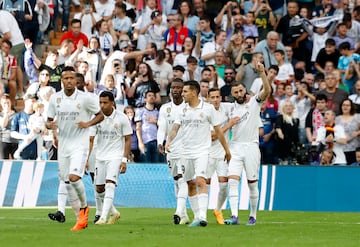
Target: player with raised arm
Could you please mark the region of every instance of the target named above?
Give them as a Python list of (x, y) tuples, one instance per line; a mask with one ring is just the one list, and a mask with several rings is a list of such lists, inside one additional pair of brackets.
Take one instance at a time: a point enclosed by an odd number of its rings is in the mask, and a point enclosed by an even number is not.
[(250, 195), (250, 216), (247, 225), (255, 225), (259, 194), (258, 183), (260, 164), (259, 135), (259, 127), (260, 109), (263, 102), (269, 95), (271, 86), (266, 77), (263, 64), (257, 62), (256, 68), (263, 83), (263, 87), (259, 93), (251, 97), (247, 97), (246, 88), (243, 84), (239, 83), (233, 84), (231, 89), (231, 93), (235, 100), (232, 109), (230, 113), (230, 117), (238, 117), (240, 121), (232, 127), (232, 139), (229, 144), (232, 155), (232, 158), (229, 164), (228, 178), (229, 188), (229, 200), (231, 211), (231, 219), (225, 220), (225, 224), (234, 225), (239, 225), (238, 215), (239, 195), (239, 182), (243, 169), (246, 173)]
[[(63, 89), (51, 96), (48, 109), (46, 127), (58, 132), (58, 156), (60, 181), (65, 181), (69, 200), (72, 205), (80, 204), (78, 209), (73, 208), (77, 217), (77, 222), (70, 230), (77, 231), (86, 228), (88, 224), (89, 207), (87, 203), (84, 185), (81, 179), (84, 173), (86, 160), (88, 155), (89, 143), (89, 138), (88, 127), (101, 122), (104, 118), (103, 114), (100, 109), (99, 103), (95, 98), (90, 95), (76, 89), (75, 69), (72, 67), (64, 67), (60, 77), (63, 84)], [(96, 116), (91, 118), (94, 114)]]
[[(95, 135), (97, 136), (97, 140), (95, 174), (95, 183), (97, 192), (103, 195), (103, 203), (102, 212), (99, 220), (95, 223), (96, 225), (113, 224), (120, 218), (120, 214), (116, 209), (113, 204), (115, 189), (118, 179), (118, 174), (127, 172), (126, 171), (127, 158), (129, 154), (131, 146), (131, 134), (133, 132), (127, 117), (123, 112), (117, 111), (116, 112), (114, 95), (109, 91), (103, 91), (99, 97), (101, 109), (104, 115), (104, 120), (91, 128), (90, 142), (94, 142)], [(111, 217), (107, 220), (110, 211)]]
[[(197, 81), (189, 80), (184, 85), (182, 95), (186, 104), (182, 108), (174, 123), (166, 144), (165, 148), (169, 153), (173, 149), (172, 142), (178, 133), (181, 127), (182, 143), (182, 155), (184, 158), (184, 177), (189, 186), (189, 198), (190, 204), (194, 213), (194, 221), (188, 226), (192, 227), (201, 226), (205, 227), (207, 223), (208, 194), (206, 184), (206, 174), (208, 162), (209, 150), (211, 143), (211, 126), (213, 126), (219, 140), (225, 150), (225, 158), (228, 162), (231, 158), (230, 151), (226, 143), (215, 108), (211, 105), (201, 100), (198, 96), (200, 91), (200, 87)], [(192, 183), (194, 176), (196, 183)]]
[[(189, 224), (189, 219), (186, 210), (186, 203), (188, 191), (188, 185), (183, 176), (182, 153), (181, 146), (182, 148), (182, 138), (180, 133), (174, 139), (172, 143), (172, 152), (167, 154), (167, 161), (171, 175), (174, 179), (174, 183), (175, 195), (177, 199), (177, 204), (176, 211), (173, 217), (174, 224)], [(181, 114), (180, 110), (185, 104), (182, 97), (182, 92), (184, 84), (182, 79), (176, 78), (171, 84), (171, 91), (172, 101), (162, 105), (159, 111), (158, 125), (157, 140), (159, 153), (164, 154), (164, 149), (163, 144), (165, 137), (169, 135), (176, 117)]]

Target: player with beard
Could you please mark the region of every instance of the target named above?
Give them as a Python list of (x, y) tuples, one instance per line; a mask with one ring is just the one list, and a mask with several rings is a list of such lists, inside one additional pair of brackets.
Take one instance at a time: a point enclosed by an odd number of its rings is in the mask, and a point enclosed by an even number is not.
[(239, 183), (243, 169), (245, 170), (248, 181), (248, 185), (250, 193), (250, 216), (247, 225), (256, 225), (256, 214), (258, 203), (259, 192), (258, 187), (258, 181), (260, 165), (259, 134), (259, 121), (261, 106), (263, 102), (269, 96), (271, 87), (264, 70), (264, 65), (257, 61), (256, 68), (263, 83), (263, 87), (259, 94), (249, 97), (247, 97), (245, 85), (238, 83), (232, 84), (231, 93), (236, 102), (230, 104), (230, 118), (238, 117), (238, 122), (232, 128), (232, 139), (229, 144), (232, 158), (229, 164), (228, 178), (229, 190), (229, 201), (232, 215), (230, 219), (225, 220), (225, 224), (234, 225), (239, 225), (238, 215), (239, 195)]

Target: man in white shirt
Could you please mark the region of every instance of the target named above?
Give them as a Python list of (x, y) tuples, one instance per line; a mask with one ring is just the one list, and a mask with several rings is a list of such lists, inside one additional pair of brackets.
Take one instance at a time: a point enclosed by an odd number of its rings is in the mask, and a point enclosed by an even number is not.
[[(172, 142), (172, 152), (168, 153), (166, 157), (171, 176), (174, 178), (174, 185), (176, 194), (177, 202), (176, 212), (173, 216), (174, 224), (189, 224), (189, 219), (186, 210), (186, 203), (188, 190), (188, 186), (183, 175), (182, 152), (182, 135), (178, 134)], [(162, 105), (159, 112), (157, 137), (158, 149), (160, 154), (164, 154), (164, 149), (163, 144), (166, 136), (168, 136), (171, 130), (176, 117), (181, 114), (181, 110), (185, 104), (181, 95), (184, 84), (182, 80), (177, 77), (171, 84), (171, 95), (172, 101)]]
[(259, 125), (261, 105), (270, 94), (271, 86), (267, 79), (264, 69), (264, 65), (258, 62), (256, 68), (263, 83), (261, 91), (248, 99), (246, 95), (246, 87), (242, 84), (234, 84), (231, 89), (231, 93), (235, 100), (231, 105), (231, 109), (230, 118), (238, 118), (238, 122), (232, 128), (232, 139), (229, 146), (232, 154), (232, 158), (229, 164), (228, 178), (229, 188), (229, 200), (232, 217), (224, 222), (229, 225), (238, 225), (239, 186), (242, 170), (245, 170), (250, 194), (250, 216), (247, 225), (256, 225), (256, 214), (258, 203), (259, 193), (258, 184), (260, 164), (259, 135)]
[[(131, 136), (133, 132), (127, 117), (123, 112), (117, 111), (115, 109), (115, 101), (113, 93), (109, 91), (103, 91), (99, 97), (101, 109), (105, 117), (104, 120), (91, 128), (90, 141), (90, 147), (93, 145), (95, 136), (97, 136), (97, 140), (95, 174), (95, 183), (97, 192), (101, 199), (103, 204), (102, 211), (100, 218), (95, 224), (98, 225), (113, 224), (120, 218), (120, 214), (113, 205), (114, 195), (119, 173), (125, 173), (126, 171), (127, 158), (131, 148)], [(107, 221), (109, 211), (111, 215)]]
[[(59, 172), (60, 180), (65, 181), (70, 203), (79, 205), (78, 210), (74, 210), (77, 217), (77, 222), (71, 230), (76, 231), (87, 228), (88, 220), (89, 208), (87, 203), (84, 185), (81, 179), (84, 173), (89, 146), (89, 138), (88, 127), (96, 124), (102, 121), (104, 117), (100, 109), (99, 104), (95, 97), (76, 89), (76, 73), (74, 67), (64, 67), (61, 75), (61, 79), (63, 84), (63, 89), (59, 92), (53, 94), (50, 100), (48, 109), (46, 127), (53, 130), (55, 134), (58, 130), (58, 137), (54, 136), (58, 142), (58, 152)], [(96, 116), (91, 119), (94, 114)]]
[[(179, 114), (174, 123), (166, 144), (165, 149), (170, 153), (172, 149), (172, 142), (178, 133), (181, 127), (182, 141), (183, 146), (182, 155), (184, 158), (184, 175), (185, 179), (188, 183), (189, 189), (189, 198), (190, 204), (194, 213), (194, 221), (188, 226), (193, 227), (201, 226), (204, 227), (208, 224), (207, 219), (208, 193), (206, 185), (206, 174), (208, 162), (209, 149), (211, 145), (211, 132), (210, 128), (212, 125), (221, 144), (225, 150), (225, 158), (228, 162), (231, 157), (230, 152), (220, 126), (220, 122), (217, 116), (217, 112), (213, 106), (201, 100), (198, 96), (200, 91), (200, 87), (198, 81), (185, 81), (182, 95), (186, 104), (181, 110), (181, 114)], [(192, 180), (196, 176), (196, 182)]]

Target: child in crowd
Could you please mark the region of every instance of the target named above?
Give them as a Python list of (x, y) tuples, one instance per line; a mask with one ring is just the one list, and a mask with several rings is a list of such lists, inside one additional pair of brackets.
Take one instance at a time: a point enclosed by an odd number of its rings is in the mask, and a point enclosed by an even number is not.
[(43, 114), (44, 110), (44, 106), (43, 104), (39, 102), (35, 102), (33, 105), (34, 114), (31, 115), (29, 119), (29, 128), (31, 131), (27, 138), (19, 145), (17, 150), (15, 151), (14, 156), (15, 159), (20, 159), (20, 153), (30, 144), (35, 140), (36, 140), (37, 146), (37, 160), (41, 160), (41, 154), (43, 150), (43, 134), (46, 134), (47, 130), (45, 126), (45, 120)]

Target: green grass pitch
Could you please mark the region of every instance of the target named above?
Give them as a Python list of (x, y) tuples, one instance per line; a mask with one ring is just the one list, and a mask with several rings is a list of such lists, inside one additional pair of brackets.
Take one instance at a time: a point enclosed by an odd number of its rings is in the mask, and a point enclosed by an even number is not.
[[(55, 210), (54, 208), (26, 209), (0, 208), (0, 246), (47, 246), (51, 247), (60, 246), (66, 247), (97, 246), (147, 246), (171, 247), (184, 246), (188, 247), (235, 246), (354, 246), (360, 246), (360, 213), (306, 212), (270, 211), (260, 211), (257, 216), (258, 220), (257, 225), (252, 227), (246, 226), (248, 211), (240, 211), (239, 215), (241, 223), (237, 226), (217, 225), (211, 211), (208, 211), (208, 219), (209, 223), (207, 227), (190, 228), (185, 225), (173, 225), (172, 220), (173, 209), (125, 208), (119, 208), (121, 219), (114, 225), (97, 226), (90, 222), (87, 229), (75, 233), (69, 230), (75, 223), (75, 218), (71, 209), (67, 209), (66, 222), (62, 223), (54, 222), (48, 219), (47, 213)], [(89, 220), (93, 219), (95, 210), (91, 208)], [(230, 211), (224, 211), (225, 216), (229, 215)]]

